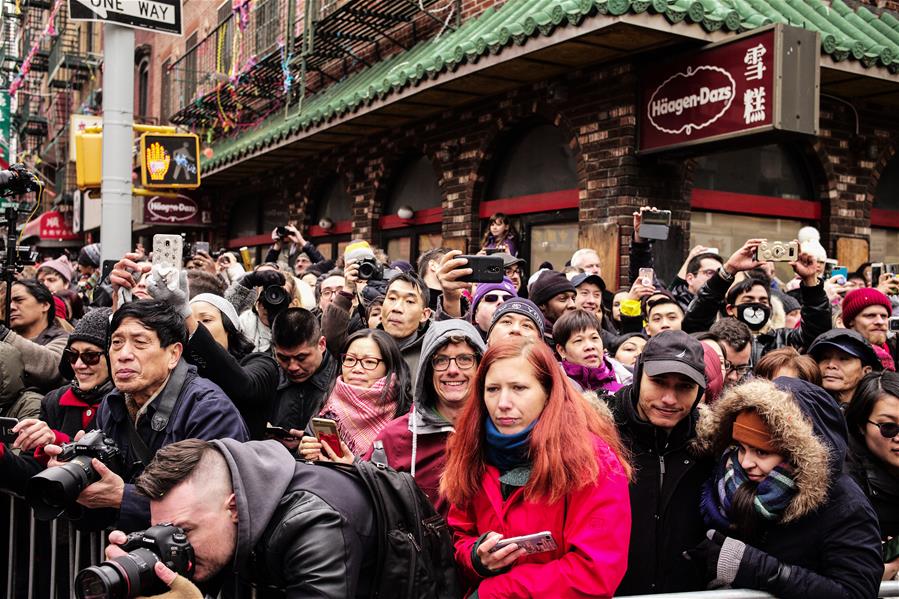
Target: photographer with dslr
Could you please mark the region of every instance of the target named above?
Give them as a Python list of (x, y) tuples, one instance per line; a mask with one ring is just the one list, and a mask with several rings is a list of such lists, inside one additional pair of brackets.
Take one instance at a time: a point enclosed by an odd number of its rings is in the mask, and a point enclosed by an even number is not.
[[(147, 532), (144, 546), (169, 547), (185, 548), (173, 526), (183, 530), (193, 554), (196, 569), (179, 580), (158, 565), (154, 572), (180, 589), (178, 599), (203, 597), (196, 584), (211, 596), (233, 596), (228, 588), (236, 578), (240, 584), (252, 584), (261, 597), (328, 597), (341, 598), (368, 597), (373, 578), (377, 553), (374, 508), (364, 487), (339, 471), (295, 460), (288, 451), (275, 442), (240, 443), (230, 440), (208, 442), (192, 439), (164, 447), (137, 481), (138, 490), (149, 499), (153, 522), (172, 523)], [(126, 560), (117, 546), (125, 542), (126, 536), (117, 530), (111, 534), (106, 556)], [(123, 589), (134, 582), (119, 575), (107, 582)], [(140, 575), (141, 582), (155, 582), (150, 576)]]
[(251, 341), (256, 352), (268, 352), (271, 346), (271, 324), (278, 313), (291, 306), (295, 284), (292, 275), (280, 271), (277, 264), (266, 263), (247, 273), (237, 282), (232, 284), (225, 292), (225, 298), (234, 305), (239, 315), (240, 329), (247, 338)]
[(325, 261), (324, 256), (316, 249), (315, 245), (305, 239), (297, 228), (292, 225), (276, 227), (272, 232), (273, 243), (266, 256), (264, 262), (278, 263), (298, 274), (307, 270), (310, 266)]
[[(123, 471), (116, 473), (98, 458), (113, 449), (105, 442), (86, 447), (82, 454), (97, 456), (89, 462), (92, 471), (83, 482), (97, 481), (84, 486), (67, 477), (63, 485), (66, 504), (46, 506), (60, 511), (73, 507), (75, 502), (97, 512), (86, 512), (81, 518), (88, 528), (102, 528), (112, 523), (128, 532), (148, 526), (149, 511), (146, 499), (136, 494), (132, 482), (161, 447), (188, 437), (207, 439), (232, 438), (245, 442), (249, 437), (246, 426), (233, 404), (219, 387), (197, 375), (197, 370), (181, 358), (187, 339), (184, 317), (191, 312), (185, 298), (171, 297), (167, 301), (145, 300), (130, 302), (114, 313), (110, 326), (109, 360), (116, 389), (108, 394), (98, 410), (96, 424), (101, 434), (108, 438), (124, 462)], [(65, 475), (52, 472), (66, 465), (52, 459), (49, 469), (31, 481), (32, 500), (57, 503), (55, 496), (40, 493), (40, 484), (51, 486)], [(47, 445), (44, 450), (48, 455), (57, 456), (63, 451), (59, 446)], [(80, 439), (83, 446), (92, 433)], [(44, 483), (34, 483), (40, 477)]]
[(797, 259), (788, 263), (801, 280), (800, 291), (802, 307), (801, 325), (794, 329), (783, 328), (761, 333), (771, 316), (770, 286), (762, 280), (748, 278), (734, 284), (737, 273), (755, 269), (763, 264), (757, 257), (759, 246), (767, 240), (761, 239), (750, 239), (726, 261), (722, 268), (707, 281), (691, 304), (684, 318), (681, 329), (687, 332), (697, 332), (708, 331), (714, 323), (723, 303), (727, 314), (745, 323), (753, 332), (753, 338), (750, 364), (755, 364), (766, 352), (786, 346), (791, 346), (801, 350), (808, 348), (819, 334), (832, 329), (831, 308), (822, 282), (818, 276), (816, 259), (805, 252), (799, 253)]

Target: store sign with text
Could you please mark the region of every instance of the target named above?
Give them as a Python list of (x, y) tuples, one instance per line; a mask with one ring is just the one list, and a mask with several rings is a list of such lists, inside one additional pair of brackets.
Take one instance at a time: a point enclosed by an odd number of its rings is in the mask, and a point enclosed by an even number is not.
[(144, 205), (144, 224), (162, 224), (203, 225), (212, 224), (209, 210), (202, 210), (197, 201), (190, 197), (179, 193), (176, 197), (170, 197), (154, 196), (147, 199)]
[(729, 41), (709, 46), (699, 51), (647, 69), (641, 74), (641, 102), (639, 108), (639, 152), (649, 153), (778, 130), (812, 135), (817, 134), (819, 85), (817, 33), (778, 24), (745, 34)]

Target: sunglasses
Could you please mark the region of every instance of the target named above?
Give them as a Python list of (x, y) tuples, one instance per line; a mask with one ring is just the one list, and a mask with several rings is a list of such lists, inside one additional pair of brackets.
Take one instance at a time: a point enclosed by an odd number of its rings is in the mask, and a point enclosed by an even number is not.
[(880, 433), (883, 438), (891, 439), (899, 435), (899, 424), (893, 422), (879, 423), (874, 422), (869, 420), (868, 423), (872, 424), (878, 428)]
[(91, 351), (78, 352), (71, 349), (66, 349), (63, 353), (65, 358), (71, 365), (75, 365), (79, 359), (87, 366), (93, 366), (99, 363), (101, 357), (104, 355), (103, 352)]
[(482, 298), (482, 302), (491, 303), (495, 303), (498, 301), (507, 299), (512, 296), (507, 295), (493, 294), (487, 294)]

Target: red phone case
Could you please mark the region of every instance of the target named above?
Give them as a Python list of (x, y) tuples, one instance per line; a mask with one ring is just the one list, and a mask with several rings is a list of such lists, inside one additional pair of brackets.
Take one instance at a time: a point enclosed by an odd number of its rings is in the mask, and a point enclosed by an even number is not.
[(336, 433), (322, 433), (319, 435), (319, 439), (322, 443), (326, 443), (334, 452), (338, 457), (343, 457), (343, 452), (341, 448), (339, 437)]

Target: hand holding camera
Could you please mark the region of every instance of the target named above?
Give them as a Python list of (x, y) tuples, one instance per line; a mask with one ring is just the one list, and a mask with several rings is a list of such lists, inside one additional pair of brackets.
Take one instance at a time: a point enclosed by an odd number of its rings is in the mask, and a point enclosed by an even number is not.
[(37, 448), (41, 448), (56, 441), (56, 434), (47, 423), (41, 420), (32, 418), (22, 420), (12, 428), (12, 431), (18, 435), (12, 445), (12, 448), (19, 449), (24, 452), (32, 452)]
[(78, 599), (97, 598), (121, 599), (143, 596), (166, 597), (181, 599), (202, 599), (203, 595), (189, 580), (193, 578), (195, 571), (195, 554), (184, 530), (170, 523), (163, 523), (129, 535), (119, 531), (113, 531), (109, 537), (110, 544), (106, 549), (107, 560), (97, 566), (91, 566), (79, 572), (75, 580), (75, 592)]
[(186, 271), (179, 269), (164, 269), (155, 264), (147, 281), (147, 292), (156, 300), (169, 304), (183, 317), (187, 318), (192, 314), (189, 303), (188, 281)]
[(728, 275), (733, 276), (738, 272), (749, 270), (758, 267), (761, 263), (757, 258), (758, 248), (766, 239), (750, 239), (726, 261), (723, 267), (725, 271)]
[(285, 283), (285, 277), (281, 272), (271, 269), (264, 269), (250, 272), (244, 275), (240, 282), (242, 286), (251, 289), (258, 287), (268, 287), (274, 285), (283, 286)]

